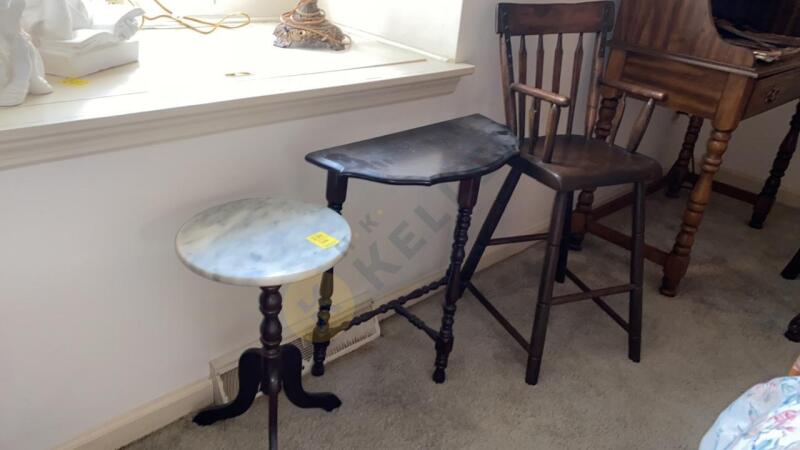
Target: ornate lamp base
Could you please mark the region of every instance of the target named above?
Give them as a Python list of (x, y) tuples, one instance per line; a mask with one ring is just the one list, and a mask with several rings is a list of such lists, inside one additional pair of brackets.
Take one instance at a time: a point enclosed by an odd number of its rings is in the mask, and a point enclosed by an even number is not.
[(325, 12), (318, 7), (317, 0), (301, 0), (293, 10), (283, 14), (281, 18), (281, 22), (274, 31), (275, 39), (275, 46), (283, 48), (295, 46), (299, 47), (328, 48), (339, 51), (344, 50), (350, 42), (349, 37), (342, 32), (340, 28), (328, 21), (325, 16)]

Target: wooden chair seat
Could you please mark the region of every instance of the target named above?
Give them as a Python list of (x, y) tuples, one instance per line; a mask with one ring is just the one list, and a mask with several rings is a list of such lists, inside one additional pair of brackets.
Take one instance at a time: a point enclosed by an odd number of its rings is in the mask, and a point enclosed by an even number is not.
[(578, 135), (560, 135), (555, 137), (553, 157), (551, 163), (544, 163), (543, 158), (545, 151), (545, 139), (541, 138), (535, 141), (533, 152), (530, 152), (531, 140), (525, 139), (520, 156), (510, 161), (512, 166), (557, 191), (572, 191), (597, 187), (653, 181), (662, 177), (662, 168), (656, 160), (640, 154), (632, 153), (621, 147), (597, 140)]
[(419, 128), (311, 153), (306, 156), (307, 161), (342, 176), (395, 185), (422, 185), (426, 186), (482, 176), (500, 168), (518, 152), (518, 141), (508, 128), (481, 115), (472, 115)]

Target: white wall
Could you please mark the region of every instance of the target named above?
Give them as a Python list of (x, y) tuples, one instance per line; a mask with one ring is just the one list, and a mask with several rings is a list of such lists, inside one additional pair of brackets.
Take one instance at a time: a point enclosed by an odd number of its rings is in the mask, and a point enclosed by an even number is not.
[[(414, 0), (365, 2), (361, 0), (320, 0), (320, 6), (326, 9), (330, 18), (337, 23), (376, 35), (450, 59), (455, 59), (458, 43), (458, 32), (463, 0)], [(494, 6), (493, 2), (483, 2), (488, 6)]]
[[(260, 195), (281, 195), (323, 203), (324, 172), (302, 161), (309, 151), (477, 112), (501, 120), (497, 44), (494, 29), (495, 4), (484, 0), (466, 0), (462, 20), (465, 32), (459, 42), (459, 54), (479, 67), (475, 75), (463, 80), (456, 93), (449, 96), (333, 115), (9, 170), (0, 172), (0, 252), (0, 361), (4, 362), (0, 385), (0, 448), (20, 450), (50, 448), (156, 398), (208, 376), (208, 361), (256, 339), (259, 317), (256, 307), (257, 290), (222, 286), (197, 277), (181, 267), (173, 251), (173, 236), (183, 221), (204, 208), (227, 200)], [(453, 187), (395, 188), (353, 181), (345, 213), (357, 235), (352, 253), (337, 268), (352, 293), (385, 293), (441, 269), (447, 261), (452, 222), (439, 228), (428, 223), (454, 218)], [(549, 190), (526, 179), (502, 226), (502, 233), (525, 231), (545, 225), (553, 194)], [(426, 242), (410, 259), (391, 242), (391, 235), (410, 233)], [(480, 224), (503, 176), (495, 173), (483, 187), (475, 224)], [(661, 152), (666, 120), (657, 118), (642, 149), (646, 154)], [(396, 273), (379, 272), (371, 281), (357, 267), (369, 265), (372, 245)], [(360, 223), (368, 216), (380, 225), (368, 232)], [(300, 305), (286, 298), (290, 315), (310, 305)]]

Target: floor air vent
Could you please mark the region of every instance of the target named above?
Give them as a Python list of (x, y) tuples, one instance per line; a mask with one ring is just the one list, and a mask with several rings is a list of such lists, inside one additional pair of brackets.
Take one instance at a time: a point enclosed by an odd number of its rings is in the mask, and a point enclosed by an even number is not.
[[(256, 341), (251, 345), (214, 360), (210, 363), (211, 369), (211, 376), (214, 387), (214, 399), (216, 404), (224, 404), (235, 398), (239, 390), (238, 375), (238, 359), (242, 352), (248, 348), (261, 347), (260, 342)], [(380, 326), (376, 317), (356, 327), (338, 335), (332, 340), (328, 349), (326, 361), (330, 362), (357, 349), (380, 336)], [(284, 340), (284, 344), (292, 344), (299, 348), (303, 356), (303, 375), (309, 374), (311, 368), (313, 353), (313, 344), (307, 339), (300, 337), (289, 337)], [(372, 308), (372, 303), (368, 302), (359, 309), (358, 314)]]

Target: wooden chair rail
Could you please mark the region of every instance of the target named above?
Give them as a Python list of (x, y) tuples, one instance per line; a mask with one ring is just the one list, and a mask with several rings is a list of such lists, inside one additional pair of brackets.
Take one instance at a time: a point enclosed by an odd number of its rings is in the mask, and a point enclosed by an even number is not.
[(664, 92), (644, 87), (640, 85), (619, 80), (609, 80), (602, 77), (599, 82), (602, 85), (627, 92), (636, 96), (642, 97), (660, 102), (666, 101), (668, 95)]
[(515, 83), (511, 85), (512, 92), (513, 91), (555, 104), (561, 107), (570, 107), (570, 98), (564, 96), (559, 94), (519, 83)]

